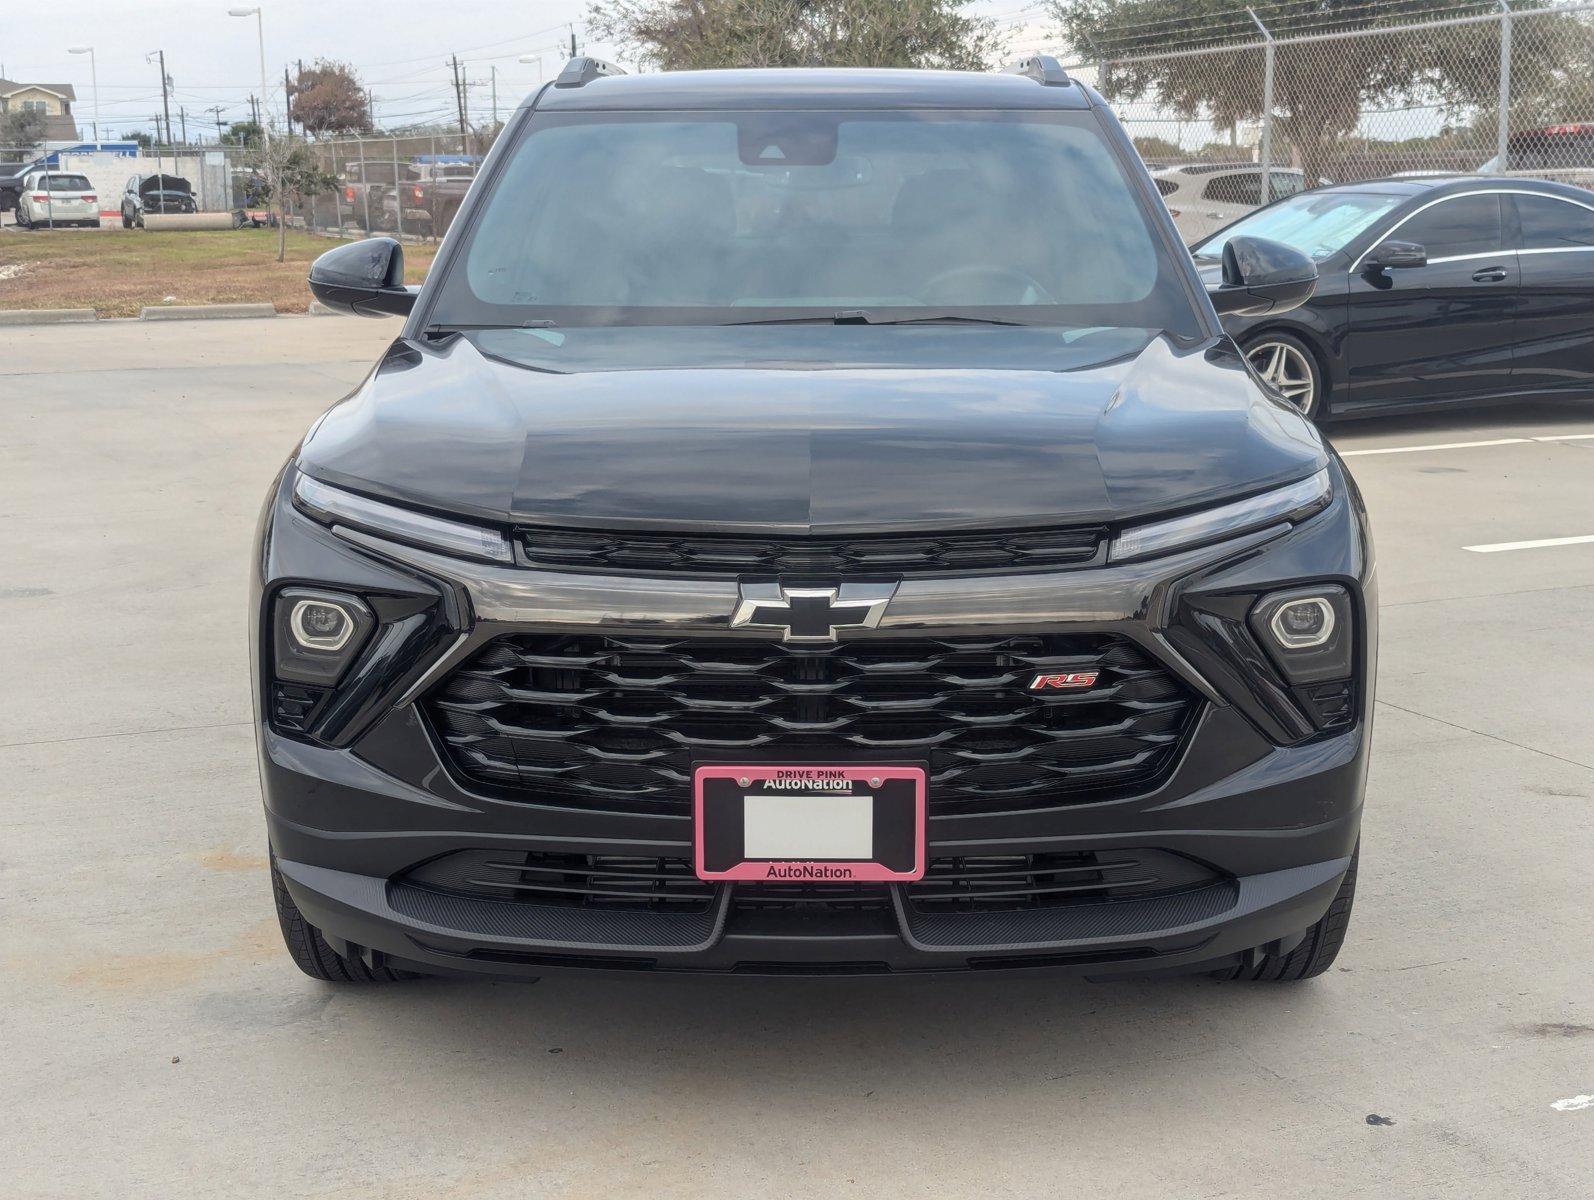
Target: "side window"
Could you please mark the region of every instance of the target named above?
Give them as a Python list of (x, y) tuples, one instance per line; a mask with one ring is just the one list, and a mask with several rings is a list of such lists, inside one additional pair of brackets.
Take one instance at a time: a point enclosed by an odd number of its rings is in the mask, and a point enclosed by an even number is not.
[(1414, 242), (1425, 247), (1429, 261), (1438, 259), (1499, 251), (1503, 246), (1500, 198), (1498, 194), (1477, 194), (1442, 201), (1420, 212), (1390, 235), (1395, 240)]
[(1247, 173), (1215, 176), (1209, 180), (1203, 192), (1203, 199), (1216, 202), (1260, 206), (1260, 173)]
[(1154, 181), (1161, 195), (1165, 197), (1170, 195), (1177, 191), (1179, 187), (1179, 183), (1176, 179), (1168, 178), (1156, 178)]
[(1594, 211), (1574, 203), (1550, 198), (1517, 194), (1514, 198), (1521, 226), (1523, 249), (1571, 249), (1594, 248)]
[(1293, 173), (1281, 172), (1271, 172), (1270, 177), (1270, 187), (1271, 197), (1275, 200), (1294, 195), (1304, 190), (1304, 177)]

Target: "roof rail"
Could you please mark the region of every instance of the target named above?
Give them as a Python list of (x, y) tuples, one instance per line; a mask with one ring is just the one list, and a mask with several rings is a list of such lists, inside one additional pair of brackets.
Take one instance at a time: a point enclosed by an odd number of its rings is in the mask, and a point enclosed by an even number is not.
[(577, 56), (569, 60), (555, 81), (554, 86), (561, 88), (581, 87), (600, 77), (614, 75), (622, 75), (626, 73), (621, 67), (596, 58), (585, 56)]
[(1068, 86), (1073, 82), (1055, 57), (1048, 55), (1034, 55), (1003, 68), (1004, 73), (1016, 74), (1028, 77), (1045, 86)]

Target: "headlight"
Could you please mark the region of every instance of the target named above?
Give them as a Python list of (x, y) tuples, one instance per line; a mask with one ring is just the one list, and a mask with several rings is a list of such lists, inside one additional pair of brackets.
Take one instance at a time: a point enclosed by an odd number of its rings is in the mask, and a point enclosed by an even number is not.
[(513, 557), (508, 541), (496, 530), (430, 516), (325, 484), (298, 473), (294, 487), (295, 504), (313, 517), (330, 525), (342, 524), (456, 556), (510, 564)]
[(1332, 486), (1327, 468), (1305, 480), (1242, 500), (1171, 519), (1123, 529), (1112, 541), (1109, 553), (1110, 562), (1130, 561), (1205, 545), (1276, 524), (1300, 521), (1326, 507), (1332, 496)]

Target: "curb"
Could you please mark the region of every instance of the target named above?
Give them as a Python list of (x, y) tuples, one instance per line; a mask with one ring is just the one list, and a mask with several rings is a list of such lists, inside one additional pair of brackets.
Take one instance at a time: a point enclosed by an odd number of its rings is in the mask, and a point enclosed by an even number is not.
[(63, 309), (13, 310), (0, 311), (0, 326), (15, 326), (91, 322), (97, 319), (96, 311), (91, 308), (68, 308)]
[(275, 307), (269, 303), (236, 303), (227, 304), (152, 306), (142, 308), (139, 315), (140, 320), (225, 319), (276, 317)]

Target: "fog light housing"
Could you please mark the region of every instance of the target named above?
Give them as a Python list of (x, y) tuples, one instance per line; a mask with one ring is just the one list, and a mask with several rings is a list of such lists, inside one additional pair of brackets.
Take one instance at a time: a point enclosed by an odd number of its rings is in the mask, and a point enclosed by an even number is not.
[(336, 683), (361, 649), (376, 621), (369, 607), (357, 597), (348, 594), (290, 587), (277, 595), (273, 612), (275, 677), (289, 682), (328, 686)]
[(1295, 686), (1347, 679), (1353, 674), (1353, 617), (1349, 594), (1340, 585), (1319, 585), (1266, 594), (1253, 605), (1249, 620), (1251, 629), (1289, 683)]

